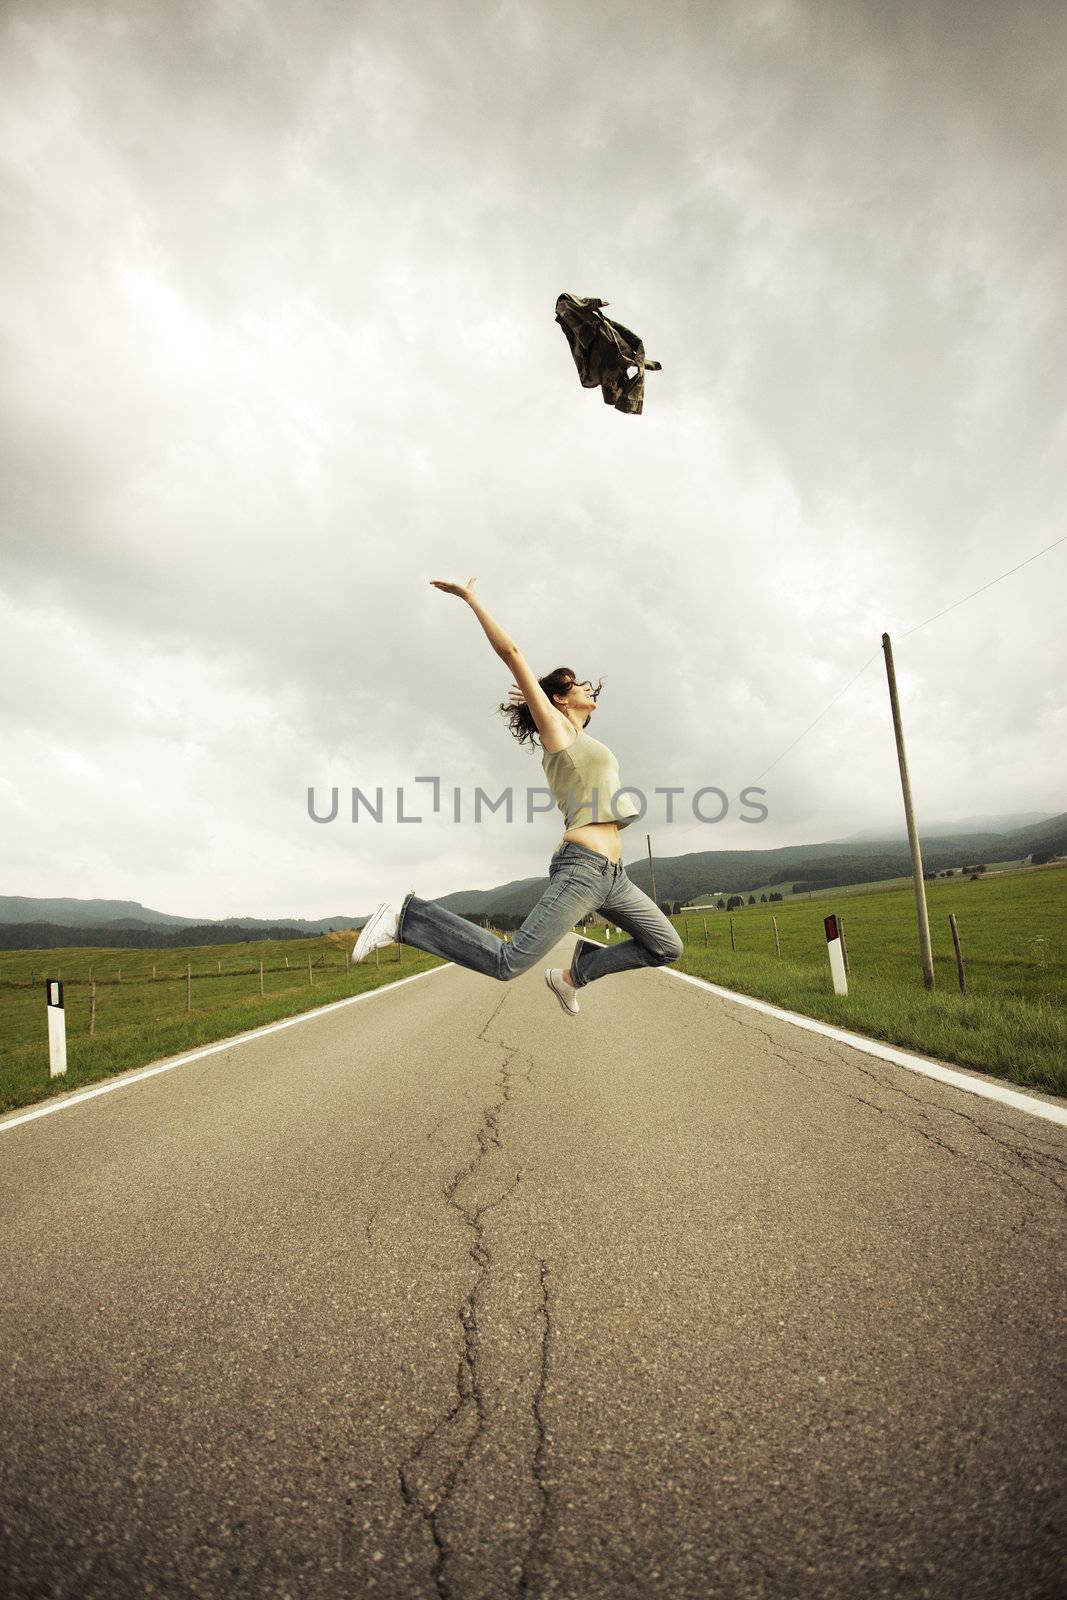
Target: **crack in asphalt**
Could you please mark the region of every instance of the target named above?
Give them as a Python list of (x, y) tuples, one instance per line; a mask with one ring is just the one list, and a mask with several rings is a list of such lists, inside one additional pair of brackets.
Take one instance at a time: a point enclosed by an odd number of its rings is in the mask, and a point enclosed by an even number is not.
[[(768, 1043), (771, 1053), (789, 1069), (811, 1083), (871, 1108), (957, 1158), (973, 1161), (1014, 1184), (1027, 1196), (1049, 1202), (1052, 1198), (1025, 1182), (1012, 1172), (951, 1145), (932, 1131), (843, 1086), (801, 1070), (801, 1064), (811, 1059), (812, 1052), (806, 1053), (773, 1036), (763, 1025), (747, 1016), (740, 1017), (724, 1005), (727, 1018), (746, 1031), (761, 1033)], [(1062, 1171), (1067, 1165), (1062, 1158), (1043, 1152), (1025, 1152), (1015, 1144), (998, 1136), (971, 1114), (957, 1107), (939, 1106), (937, 1110), (960, 1118), (989, 1140), (1014, 1157), (1028, 1170), (1045, 1179), (1061, 1196), (1067, 1193), (1067, 1188), (1046, 1167)], [(826, 1040), (826, 1049), (838, 1052), (825, 1060), (828, 1065), (839, 1063), (865, 1076), (885, 1092), (898, 1094), (919, 1109), (923, 1121), (930, 1122), (929, 1103), (900, 1084), (890, 1082), (855, 1058), (858, 1052), (842, 1053), (849, 1048), (833, 1040)]]
[(537, 1388), (534, 1395), (532, 1406), (537, 1432), (537, 1437), (532, 1466), (533, 1478), (541, 1499), (541, 1508), (537, 1524), (522, 1563), (517, 1589), (517, 1595), (524, 1596), (528, 1593), (530, 1581), (530, 1569), (534, 1560), (541, 1552), (541, 1545), (547, 1523), (550, 1506), (549, 1494), (544, 1472), (548, 1438), (542, 1411), (542, 1406), (547, 1380), (551, 1325), (548, 1295), (547, 1263), (541, 1258), (539, 1265), (541, 1292), (542, 1334), (540, 1344), (540, 1357)]
[[(988, 1140), (1013, 1156), (1027, 1169), (1046, 1179), (1059, 1194), (1067, 1197), (1067, 1185), (1054, 1174), (1065, 1172), (1067, 1161), (1050, 1152), (1022, 1148), (1011, 1140), (996, 1133), (976, 1117), (960, 1107), (947, 1105), (938, 1107), (939, 1111), (959, 1118)], [(884, 1090), (897, 1094), (918, 1106), (926, 1118), (928, 1103), (901, 1084), (888, 1082), (862, 1063), (839, 1055), (842, 1062), (869, 1077)], [(980, 1162), (994, 1171), (1001, 1171), (987, 1162)], [(848, 1047), (832, 1044), (832, 1048), (840, 1051)], [(1038, 1193), (1023, 1183), (1023, 1188), (1029, 1193)], [(1003, 1174), (1018, 1182), (1011, 1173)]]
[[(376, 1179), (383, 1173), (393, 1159), (403, 1150), (407, 1148), (409, 1141), (405, 1141), (393, 1148), (375, 1170), (373, 1175)], [(365, 1233), (368, 1243), (373, 1243), (372, 1236), (372, 1230), (374, 1222), (380, 1210), (379, 1206), (375, 1205), (370, 1214), (365, 1224)], [(424, 1135), (425, 1142), (432, 1143), (441, 1125), (443, 1119), (438, 1117), (430, 1131)]]
[[(374, 1177), (379, 1177), (403, 1146), (399, 1145), (392, 1149), (375, 1170)], [(372, 1236), (372, 1227), (380, 1208), (375, 1204), (365, 1223), (365, 1233), (368, 1243), (373, 1243)]]
[[(468, 1252), (478, 1269), (470, 1289), (456, 1313), (462, 1330), (462, 1346), (455, 1373), (456, 1397), (397, 1470), (404, 1503), (422, 1517), (434, 1542), (435, 1558), (432, 1578), (440, 1600), (458, 1600), (457, 1590), (445, 1569), (452, 1553), (443, 1530), (443, 1517), (459, 1480), (487, 1427), (487, 1406), (482, 1384), (478, 1316), (493, 1263), (482, 1218), (508, 1201), (521, 1182), (524, 1169), (519, 1168), (512, 1183), (497, 1197), (471, 1210), (456, 1196), (493, 1152), (503, 1150), (499, 1117), (512, 1096), (512, 1065), (520, 1047), (487, 1038), (487, 1031), (505, 1002), (505, 995), (476, 1036), (485, 1043), (502, 1045), (505, 1052), (497, 1085), (502, 1091), (501, 1097), (483, 1110), (482, 1121), (476, 1133), (476, 1151), (442, 1191), (446, 1204), (457, 1210), (474, 1237)], [(547, 1436), (541, 1409), (547, 1374), (550, 1333), (546, 1264), (540, 1261), (541, 1300), (540, 1364), (532, 1410), (537, 1437), (530, 1471), (541, 1499), (541, 1512), (520, 1567), (516, 1593), (527, 1594), (529, 1567), (536, 1555), (548, 1513), (548, 1493), (543, 1474)], [(441, 1433), (452, 1431), (455, 1423), (467, 1434), (438, 1492), (421, 1493), (416, 1481), (418, 1467), (429, 1446)], [(531, 1082), (532, 1061), (524, 1077)]]

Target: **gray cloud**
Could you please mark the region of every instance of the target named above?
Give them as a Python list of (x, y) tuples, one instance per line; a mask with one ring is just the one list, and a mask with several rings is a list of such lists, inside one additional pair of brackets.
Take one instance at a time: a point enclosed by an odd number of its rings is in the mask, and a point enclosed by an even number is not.
[[(1063, 531), (1063, 10), (1056, 5), (766, 3), (709, 8), (501, 4), (127, 6), (9, 5), (2, 20), (0, 192), (10, 245), (1, 264), (5, 781), (0, 801), (13, 892), (127, 894), (193, 914), (356, 911), (399, 879), (427, 894), (542, 871), (558, 825), (456, 827), (314, 828), (303, 811), (306, 783), (397, 783), (436, 770), (467, 789), (540, 782), (540, 764), (509, 741), (493, 711), (508, 682), (471, 615), (428, 583), (477, 573), (485, 600), (542, 672), (560, 661), (607, 680), (596, 726), (635, 785), (719, 783), (733, 794), (778, 756), (890, 632), (902, 633)], [(897, 652), (920, 816), (1062, 807), (1062, 549), (901, 643)], [(649, 825), (661, 852), (828, 837), (900, 814), (884, 680), (878, 661), (767, 778), (771, 819), (760, 828)], [(603, 296), (658, 360), (642, 418), (623, 417), (580, 386), (551, 309), (560, 289)]]

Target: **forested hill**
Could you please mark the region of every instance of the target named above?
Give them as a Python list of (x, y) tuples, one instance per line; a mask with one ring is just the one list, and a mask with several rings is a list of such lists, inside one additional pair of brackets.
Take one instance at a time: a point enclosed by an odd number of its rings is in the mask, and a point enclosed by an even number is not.
[[(152, 910), (135, 901), (0, 896), (0, 948), (55, 948), (68, 945), (151, 947), (307, 937), (337, 929), (360, 927), (372, 906), (320, 919), (230, 917), (216, 921), (188, 918)], [(907, 840), (859, 840), (780, 847), (776, 849), (713, 850), (655, 857), (656, 900), (684, 904), (716, 894), (747, 893), (762, 885), (780, 885), (782, 890), (877, 881), (911, 874)], [(920, 838), (925, 872), (1067, 852), (1067, 816), (1066, 812), (1033, 825), (1004, 832), (970, 832)], [(495, 917), (505, 926), (523, 918), (545, 889), (542, 875), (508, 882), (487, 890), (461, 890), (437, 898), (439, 903), (462, 915)], [(632, 880), (650, 894), (651, 882), (643, 831), (637, 822), (622, 833), (624, 863)]]
[[(681, 905), (719, 893), (746, 893), (765, 884), (778, 884), (787, 892), (796, 884), (812, 887), (874, 882), (912, 873), (907, 840), (831, 842), (763, 850), (706, 851), (674, 856), (655, 855), (656, 900)], [(968, 833), (920, 840), (925, 872), (1029, 857), (1032, 853), (1057, 855), (1067, 851), (1067, 812), (1036, 825), (1006, 833)], [(497, 915), (506, 926), (506, 913), (526, 912), (543, 890), (543, 879), (527, 879), (482, 892), (463, 892), (441, 898), (441, 903), (463, 915)], [(637, 831), (636, 823), (623, 833), (623, 857), (629, 878), (651, 895), (651, 879), (647, 854), (630, 852), (626, 835)]]

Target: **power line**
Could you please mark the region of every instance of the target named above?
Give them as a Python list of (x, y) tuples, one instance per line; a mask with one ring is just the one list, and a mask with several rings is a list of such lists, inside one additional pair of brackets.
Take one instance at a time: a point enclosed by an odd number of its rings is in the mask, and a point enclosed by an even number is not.
[(949, 612), (992, 586), (1067, 540), (1066, 534), (999, 576), (970, 594), (962, 598), (924, 622), (900, 635), (903, 638), (945, 615)]
[(758, 775), (754, 782), (757, 782), (768, 772), (797, 744), (803, 739), (806, 735), (866, 669), (879, 653), (880, 649), (868, 659), (854, 676), (833, 698), (824, 709), (795, 740)]
[[(1067, 533), (1045, 547), (971, 593), (954, 602), (943, 610), (898, 636), (904, 638), (944, 616), (970, 599), (983, 592), (1067, 540)], [(862, 674), (870, 664), (881, 652), (880, 646), (834, 697), (805, 730), (762, 771), (753, 782), (757, 782), (800, 742)]]

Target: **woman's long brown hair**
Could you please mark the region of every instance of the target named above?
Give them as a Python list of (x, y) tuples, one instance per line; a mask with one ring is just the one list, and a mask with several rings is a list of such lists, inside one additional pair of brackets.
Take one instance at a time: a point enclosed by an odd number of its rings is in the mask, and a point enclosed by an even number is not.
[[(509, 723), (509, 730), (522, 744), (529, 740), (535, 745), (539, 743), (537, 726), (529, 709), (525, 704), (515, 705), (510, 702), (499, 704), (498, 709)], [(537, 681), (551, 702), (554, 695), (565, 695), (578, 681), (573, 670), (565, 667), (558, 667)], [(599, 695), (604, 681), (601, 677), (592, 692), (594, 701)]]

